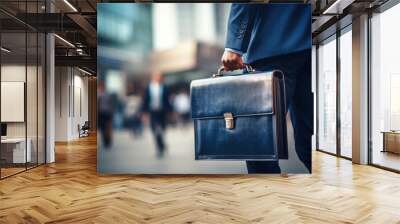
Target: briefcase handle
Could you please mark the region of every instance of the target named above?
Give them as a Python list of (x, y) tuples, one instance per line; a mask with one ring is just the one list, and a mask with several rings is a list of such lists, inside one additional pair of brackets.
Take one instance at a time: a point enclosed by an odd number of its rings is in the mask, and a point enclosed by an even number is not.
[(224, 76), (224, 73), (226, 73), (226, 75), (241, 75), (253, 72), (255, 71), (251, 66), (251, 65), (246, 64), (244, 68), (231, 71), (224, 71), (224, 67), (222, 66), (218, 69), (217, 73), (212, 75), (214, 77), (220, 77)]

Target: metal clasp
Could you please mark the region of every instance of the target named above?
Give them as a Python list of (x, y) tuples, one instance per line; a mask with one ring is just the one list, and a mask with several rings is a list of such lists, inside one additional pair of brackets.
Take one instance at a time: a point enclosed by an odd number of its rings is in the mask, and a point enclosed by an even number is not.
[(225, 113), (224, 112), (224, 117), (226, 128), (227, 129), (233, 129), (234, 127), (234, 121), (233, 114), (229, 112)]

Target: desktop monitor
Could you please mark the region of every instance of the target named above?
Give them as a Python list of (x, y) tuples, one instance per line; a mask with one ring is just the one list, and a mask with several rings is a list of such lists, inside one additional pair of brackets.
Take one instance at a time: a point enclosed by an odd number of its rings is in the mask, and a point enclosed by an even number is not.
[(1, 136), (7, 136), (7, 124), (3, 123), (1, 123)]

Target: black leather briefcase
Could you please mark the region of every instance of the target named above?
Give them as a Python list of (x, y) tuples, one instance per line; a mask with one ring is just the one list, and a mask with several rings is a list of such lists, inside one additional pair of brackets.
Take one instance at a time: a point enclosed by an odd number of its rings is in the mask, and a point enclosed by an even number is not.
[(288, 158), (286, 120), (285, 88), (284, 83), (284, 75), (281, 71), (263, 72), (257, 72), (251, 69), (245, 71), (238, 74), (230, 74), (221, 71), (209, 78), (191, 81), (191, 95), (192, 117), (194, 121), (195, 135), (195, 160), (261, 160), (274, 161)]

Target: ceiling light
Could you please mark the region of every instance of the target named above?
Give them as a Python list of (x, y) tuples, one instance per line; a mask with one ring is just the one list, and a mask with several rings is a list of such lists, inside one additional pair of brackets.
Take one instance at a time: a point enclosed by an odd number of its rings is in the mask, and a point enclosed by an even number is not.
[(68, 0), (64, 0), (64, 3), (68, 5), (74, 12), (78, 12), (78, 11)]
[(62, 41), (66, 44), (73, 48), (75, 48), (75, 45), (74, 45), (70, 42), (60, 36), (56, 34), (53, 35)]
[(84, 73), (90, 76), (94, 75), (93, 74), (85, 70), (78, 67), (78, 71), (79, 70)]
[(3, 51), (7, 53), (10, 53), (12, 51), (6, 48), (2, 47), (1, 46), (1, 51)]
[(356, 0), (337, 0), (327, 8), (322, 14), (326, 15), (327, 14), (342, 14), (344, 9), (353, 3)]

